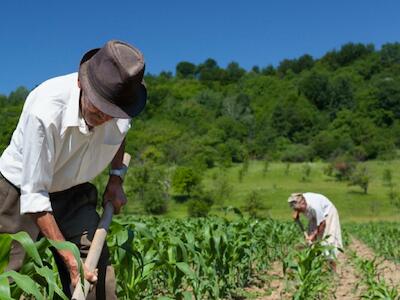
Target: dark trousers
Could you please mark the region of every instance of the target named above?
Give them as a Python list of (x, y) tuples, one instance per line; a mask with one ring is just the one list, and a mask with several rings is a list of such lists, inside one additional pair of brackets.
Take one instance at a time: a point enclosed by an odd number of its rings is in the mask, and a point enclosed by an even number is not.
[[(50, 199), (55, 219), (65, 239), (76, 244), (81, 254), (83, 261), (86, 257), (89, 249), (99, 220), (99, 216), (96, 211), (97, 197), (97, 191), (94, 185), (89, 183), (85, 183), (66, 190), (50, 194)], [(15, 233), (19, 231), (27, 231), (34, 240), (37, 238), (39, 231), (36, 225), (28, 215), (20, 215), (20, 208), (19, 191), (2, 176), (0, 174), (0, 233)], [(115, 290), (115, 276), (109, 261), (108, 249), (106, 245), (103, 247), (98, 266), (98, 282), (95, 288), (87, 299), (116, 299)], [(55, 259), (58, 267), (64, 293), (71, 298), (70, 283), (70, 278), (68, 270), (56, 251), (54, 250)], [(18, 270), (22, 266), (24, 255), (23, 248), (17, 243), (13, 243), (8, 269)]]

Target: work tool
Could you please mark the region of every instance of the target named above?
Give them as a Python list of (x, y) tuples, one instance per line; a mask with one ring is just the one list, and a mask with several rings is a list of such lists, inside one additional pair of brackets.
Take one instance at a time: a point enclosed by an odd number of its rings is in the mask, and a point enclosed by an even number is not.
[(295, 223), (299, 226), (300, 229), (303, 233), (306, 240), (308, 239), (308, 235), (304, 228), (304, 227), (300, 219), (300, 217), (299, 219), (298, 217), (294, 219)]
[[(99, 222), (97, 229), (95, 233), (86, 259), (84, 263), (88, 271), (94, 272), (97, 266), (102, 249), (106, 238), (107, 232), (113, 217), (114, 209), (112, 204), (109, 200), (105, 205), (102, 216)], [(79, 281), (75, 289), (72, 298), (74, 300), (85, 300), (89, 292), (91, 283), (85, 279), (83, 288)], [(123, 164), (128, 168), (130, 161), (131, 157), (128, 153), (124, 153)]]

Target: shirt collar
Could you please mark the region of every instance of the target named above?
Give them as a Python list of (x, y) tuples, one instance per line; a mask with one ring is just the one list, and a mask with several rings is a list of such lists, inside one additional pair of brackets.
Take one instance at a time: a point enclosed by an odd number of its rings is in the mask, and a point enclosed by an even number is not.
[(80, 95), (80, 89), (77, 82), (77, 72), (76, 76), (72, 76), (70, 91), (69, 99), (67, 99), (65, 105), (66, 105), (63, 117), (61, 133), (64, 133), (68, 127), (81, 127), (81, 121), (82, 117), (80, 115), (79, 103)]

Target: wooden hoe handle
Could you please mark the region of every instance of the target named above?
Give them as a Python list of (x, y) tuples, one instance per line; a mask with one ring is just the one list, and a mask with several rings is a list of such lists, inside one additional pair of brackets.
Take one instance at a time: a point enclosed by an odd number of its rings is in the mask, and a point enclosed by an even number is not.
[[(111, 223), (114, 211), (114, 208), (111, 202), (106, 202), (103, 213), (94, 236), (86, 259), (84, 263), (87, 268), (90, 272), (94, 272), (97, 266), (100, 257), (110, 224)], [(83, 289), (79, 281), (75, 289), (72, 298), (74, 300), (85, 300), (88, 294), (90, 287), (90, 282), (85, 279)], [(128, 167), (131, 158), (128, 153), (124, 153), (123, 164)]]

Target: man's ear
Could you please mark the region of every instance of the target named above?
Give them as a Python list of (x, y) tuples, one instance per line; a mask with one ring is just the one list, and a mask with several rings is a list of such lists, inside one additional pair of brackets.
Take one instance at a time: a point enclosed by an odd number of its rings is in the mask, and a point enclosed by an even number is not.
[(81, 89), (81, 87), (80, 80), (78, 78), (77, 83), (79, 88)]

